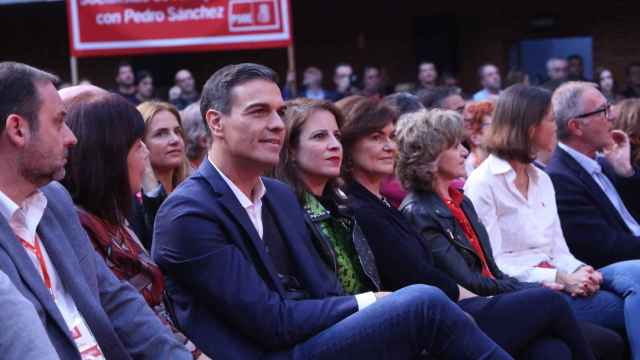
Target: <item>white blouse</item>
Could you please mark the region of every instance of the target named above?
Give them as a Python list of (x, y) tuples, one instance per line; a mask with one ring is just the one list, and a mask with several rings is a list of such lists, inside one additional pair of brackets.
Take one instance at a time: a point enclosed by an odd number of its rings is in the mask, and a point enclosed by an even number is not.
[[(516, 173), (509, 163), (491, 154), (468, 178), (464, 187), (465, 193), (471, 200), (481, 220), (488, 232), (494, 257), (499, 268), (505, 273), (522, 281), (537, 282), (552, 282), (556, 280), (557, 270), (572, 273), (583, 264), (570, 253), (563, 235), (557, 210), (554, 188), (550, 179), (546, 173), (532, 165), (528, 165), (529, 185), (527, 198), (523, 197), (515, 185)], [(556, 268), (538, 267), (542, 262), (546, 262)]]

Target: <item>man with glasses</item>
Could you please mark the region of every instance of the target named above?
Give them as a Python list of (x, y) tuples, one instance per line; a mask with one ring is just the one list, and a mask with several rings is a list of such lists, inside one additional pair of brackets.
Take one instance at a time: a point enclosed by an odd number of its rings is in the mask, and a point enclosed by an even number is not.
[(559, 143), (546, 168), (554, 184), (558, 209), (564, 234), (573, 254), (581, 260), (599, 268), (620, 261), (640, 258), (640, 226), (638, 220), (627, 210), (617, 189), (625, 178), (637, 177), (630, 161), (629, 141), (626, 133), (611, 129), (614, 116), (606, 99), (592, 84), (584, 82), (567, 82), (555, 91), (552, 102), (558, 128), (558, 137)]

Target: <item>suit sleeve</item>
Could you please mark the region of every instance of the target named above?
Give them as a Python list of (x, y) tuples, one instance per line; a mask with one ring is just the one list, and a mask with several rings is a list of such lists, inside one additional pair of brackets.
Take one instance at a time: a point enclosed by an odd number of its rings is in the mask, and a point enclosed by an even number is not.
[(376, 256), (376, 260), (382, 280), (383, 286), (394, 291), (413, 284), (426, 284), (440, 288), (452, 301), (458, 301), (459, 295), (457, 285), (450, 277), (438, 269), (429, 261), (432, 257), (430, 253), (426, 253), (420, 245), (411, 238), (402, 238), (398, 236), (399, 231), (394, 231), (395, 227), (374, 211), (370, 211), (365, 208), (361, 207), (354, 210), (357, 219), (370, 245)]
[(558, 211), (561, 221), (562, 229), (573, 254), (579, 259), (597, 268), (613, 263), (626, 260), (636, 259), (640, 257), (640, 238), (612, 226), (602, 217), (601, 211), (586, 192), (584, 186), (575, 179), (562, 174), (552, 173), (550, 175), (555, 189)]
[(292, 346), (329, 327), (357, 311), (357, 303), (354, 296), (332, 297), (323, 299), (291, 300), (285, 299), (267, 285), (250, 259), (229, 239), (229, 235), (213, 213), (193, 208), (195, 200), (183, 198), (177, 194), (173, 194), (162, 207), (158, 215), (163, 220), (156, 223), (154, 246), (152, 250), (153, 258), (162, 269), (164, 274), (189, 291), (193, 298), (203, 302), (207, 308), (251, 340), (269, 349), (279, 349)]
[(59, 360), (59, 356), (54, 348), (32, 303), (22, 296), (9, 279), (4, 272), (0, 271), (0, 323), (5, 325), (0, 336), (0, 352), (3, 358), (12, 359), (30, 359)]

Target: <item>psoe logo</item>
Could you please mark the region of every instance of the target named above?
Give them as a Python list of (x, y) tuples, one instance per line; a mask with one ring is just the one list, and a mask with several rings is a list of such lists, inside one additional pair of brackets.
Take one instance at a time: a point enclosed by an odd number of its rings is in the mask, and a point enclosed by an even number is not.
[(276, 30), (280, 28), (280, 12), (278, 6), (278, 0), (230, 0), (229, 3), (228, 19), (230, 32), (253, 31)]

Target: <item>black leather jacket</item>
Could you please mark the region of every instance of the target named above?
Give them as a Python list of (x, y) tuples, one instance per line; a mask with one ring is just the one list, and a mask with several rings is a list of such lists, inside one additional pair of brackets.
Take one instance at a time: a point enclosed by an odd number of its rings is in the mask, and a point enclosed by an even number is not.
[(373, 287), (372, 291), (380, 291), (382, 287), (374, 255), (361, 229), (355, 219), (351, 214), (349, 209), (342, 205), (336, 205), (331, 213), (329, 210), (321, 214), (311, 215), (305, 210), (305, 221), (313, 236), (314, 243), (317, 249), (320, 253), (323, 259), (334, 273), (338, 273), (336, 256), (330, 241), (321, 230), (319, 223), (331, 217), (345, 217), (352, 224), (351, 229), (352, 234), (351, 238), (363, 271)]
[(430, 192), (413, 192), (406, 196), (399, 209), (421, 234), (424, 240), (431, 246), (436, 266), (446, 272), (455, 279), (458, 284), (481, 296), (489, 296), (521, 289), (539, 286), (539, 284), (522, 282), (501, 272), (497, 266), (493, 257), (488, 235), (485, 228), (481, 223), (471, 202), (468, 198), (464, 197), (461, 207), (475, 231), (485, 255), (488, 266), (495, 279), (482, 275), (482, 264), (479, 256), (467, 238), (462, 228), (458, 223), (446, 205), (437, 194)]

